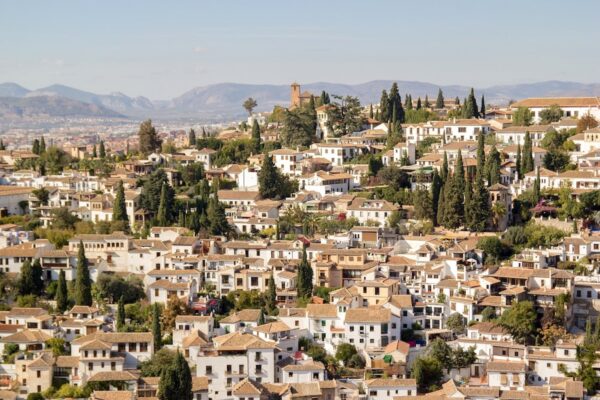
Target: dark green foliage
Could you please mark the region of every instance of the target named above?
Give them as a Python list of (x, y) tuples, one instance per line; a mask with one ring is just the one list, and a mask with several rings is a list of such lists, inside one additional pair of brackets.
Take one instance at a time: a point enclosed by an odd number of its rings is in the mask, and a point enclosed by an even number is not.
[(388, 122), (391, 116), (390, 113), (389, 102), (389, 98), (386, 90), (384, 89), (381, 96), (380, 101), (379, 114), (380, 120), (384, 122)]
[(228, 235), (232, 229), (227, 220), (224, 206), (219, 202), (218, 196), (215, 195), (209, 199), (206, 217), (209, 223), (208, 230), (211, 235)]
[(471, 90), (467, 99), (466, 102), (463, 112), (463, 117), (466, 118), (478, 118), (479, 116), (479, 111), (475, 97), (473, 88), (471, 88)]
[(18, 285), (19, 293), (21, 296), (32, 295), (39, 295), (43, 292), (42, 270), (39, 259), (35, 259), (33, 264), (27, 259), (22, 265)]
[(161, 400), (192, 400), (192, 382), (191, 373), (187, 362), (181, 353), (178, 352), (170, 365), (162, 370), (160, 377), (158, 393), (158, 398)]
[(529, 301), (520, 301), (515, 303), (500, 316), (499, 324), (507, 330), (518, 343), (523, 344), (528, 344), (535, 334), (536, 330), (537, 313), (536, 312), (533, 303)]
[(343, 97), (339, 96), (332, 96), (337, 100), (330, 104), (333, 106), (327, 110), (329, 127), (336, 137), (342, 136), (360, 130), (362, 123), (362, 109), (358, 97), (348, 96)]
[(443, 365), (440, 361), (432, 357), (426, 356), (417, 358), (413, 364), (411, 370), (411, 378), (415, 379), (416, 381), (419, 393), (427, 393), (439, 389), (444, 376)]
[(99, 146), (99, 157), (102, 159), (106, 158), (106, 152), (105, 145), (103, 140), (101, 140)]
[(444, 107), (444, 98), (442, 90), (441, 91), (441, 87), (438, 91), (435, 107), (437, 109), (443, 109)]
[(142, 207), (154, 214), (158, 211), (163, 184), (169, 183), (166, 174), (162, 168), (155, 171), (148, 177), (143, 186), (141, 195), (142, 199), (141, 198)]
[(83, 242), (80, 240), (77, 259), (77, 265), (75, 285), (75, 294), (74, 299), (76, 305), (85, 305), (90, 306), (92, 305), (91, 282), (87, 259), (85, 253)]
[(506, 243), (501, 240), (495, 236), (489, 236), (480, 239), (476, 247), (484, 252), (485, 256), (486, 263), (496, 263), (500, 261), (504, 260), (508, 258), (512, 255), (512, 248)]
[(60, 270), (56, 293), (55, 297), (57, 310), (61, 313), (63, 313), (67, 310), (68, 306), (68, 290), (64, 270)]
[[(154, 377), (161, 376), (163, 370), (167, 368), (172, 365), (174, 361), (177, 354), (174, 350), (166, 349), (162, 349), (156, 350), (151, 359), (140, 363), (140, 369), (142, 377)], [(156, 347), (156, 341), (155, 344)]]
[(402, 104), (401, 98), (399, 94), (398, 86), (396, 82), (394, 82), (390, 90), (389, 99), (389, 105), (390, 113), (389, 117), (391, 118), (395, 115), (395, 120), (390, 122), (404, 122), (404, 110)]
[(544, 167), (551, 170), (559, 172), (563, 172), (569, 165), (570, 161), (570, 157), (567, 152), (555, 149), (550, 150), (544, 155), (543, 162)]
[(195, 129), (190, 129), (190, 130), (188, 134), (188, 143), (190, 147), (192, 147), (196, 146), (196, 134), (194, 130)]
[(265, 298), (265, 305), (269, 314), (273, 314), (277, 307), (277, 301), (276, 286), (274, 276), (272, 272), (269, 280), (268, 289)]
[(316, 116), (313, 111), (306, 107), (299, 107), (294, 109), (285, 111), (282, 130), (279, 136), (283, 147), (293, 148), (300, 147), (308, 147), (315, 139), (316, 129), (315, 131)]
[(172, 202), (169, 201), (168, 192), (168, 184), (164, 182), (161, 189), (160, 200), (158, 210), (156, 216), (156, 221), (159, 226), (169, 226), (172, 218), (170, 218), (173, 213), (168, 211), (171, 210), (173, 206)]
[(261, 134), (259, 125), (257, 120), (255, 119), (254, 118), (252, 129), (251, 139), (252, 143), (252, 149), (255, 154), (256, 154), (260, 153), (261, 149)]
[(436, 226), (437, 224), (437, 219), (439, 204), (441, 193), (443, 187), (443, 183), (436, 168), (433, 173), (432, 179), (431, 190), (431, 204), (433, 215), (432, 220)]
[(259, 191), (262, 198), (277, 199), (284, 199), (290, 196), (293, 192), (297, 190), (297, 184), (281, 173), (274, 164), (271, 156), (267, 155), (264, 158), (261, 170), (258, 177), (259, 185)]
[(108, 300), (110, 303), (122, 297), (126, 304), (134, 303), (145, 298), (145, 293), (143, 283), (140, 279), (134, 276), (130, 276), (126, 279), (117, 275), (106, 273), (100, 273), (96, 281), (96, 289), (101, 297)]
[(486, 161), (485, 171), (485, 175), (489, 186), (496, 184), (500, 182), (500, 165), (501, 163), (500, 154), (494, 145), (490, 152), (489, 157)]
[(141, 123), (138, 133), (139, 143), (139, 150), (142, 155), (147, 155), (151, 153), (156, 151), (160, 151), (162, 142), (158, 137), (157, 131), (152, 124), (152, 122), (150, 119)]
[(484, 322), (488, 322), (496, 319), (497, 315), (495, 309), (489, 306), (485, 308), (484, 309), (481, 314), (482, 316), (482, 321)]
[(39, 155), (40, 153), (40, 143), (38, 139), (34, 139), (33, 143), (32, 144), (32, 153)]
[(523, 175), (522, 172), (522, 157), (521, 152), (522, 154), (520, 142), (517, 146), (517, 151), (515, 164), (516, 164), (515, 168), (516, 168), (517, 179), (521, 180)]
[(529, 172), (534, 170), (535, 166), (533, 156), (533, 151), (531, 137), (528, 131), (525, 135), (524, 145), (522, 151), (522, 174), (524, 175)]
[(429, 191), (422, 189), (413, 192), (414, 216), (417, 219), (423, 220), (428, 219), (432, 219), (434, 215), (431, 196)]
[(358, 354), (356, 347), (352, 344), (348, 343), (343, 343), (337, 346), (335, 356), (336, 360), (343, 362), (345, 366), (354, 355)]
[(205, 174), (204, 168), (203, 164), (199, 162), (195, 162), (179, 168), (180, 174), (181, 174), (181, 178), (185, 186), (191, 187), (197, 184), (204, 178)]
[(115, 198), (113, 206), (113, 212), (112, 221), (121, 221), (125, 223), (125, 226), (129, 227), (129, 220), (126, 209), (126, 205), (124, 189), (123, 182), (124, 181), (120, 180), (117, 187)]
[(369, 157), (368, 166), (368, 170), (369, 176), (376, 176), (380, 169), (383, 168), (383, 164), (380, 158), (372, 155)]
[(546, 125), (551, 123), (560, 121), (564, 113), (562, 109), (557, 105), (551, 105), (550, 107), (541, 111), (539, 115), (541, 119), (540, 123)]
[(513, 113), (513, 118), (512, 116), (513, 125), (518, 126), (528, 126), (532, 124), (533, 117), (533, 113), (526, 107), (520, 107), (515, 111)]
[(312, 295), (313, 285), (313, 271), (311, 265), (307, 259), (307, 255), (306, 248), (303, 249), (302, 260), (298, 266), (297, 273), (297, 294), (298, 298), (308, 298)]

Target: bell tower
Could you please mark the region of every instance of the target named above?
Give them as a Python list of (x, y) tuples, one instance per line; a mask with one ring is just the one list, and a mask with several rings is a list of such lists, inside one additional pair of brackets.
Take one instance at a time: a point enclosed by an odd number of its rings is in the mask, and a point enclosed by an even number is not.
[(295, 82), (291, 84), (291, 91), (290, 108), (296, 107), (300, 106), (300, 85)]

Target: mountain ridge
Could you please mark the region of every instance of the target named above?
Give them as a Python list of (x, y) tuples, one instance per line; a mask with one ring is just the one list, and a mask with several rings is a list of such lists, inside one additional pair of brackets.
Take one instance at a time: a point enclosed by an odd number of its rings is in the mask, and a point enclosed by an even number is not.
[[(247, 97), (252, 97), (258, 101), (257, 111), (270, 111), (276, 105), (288, 105), (290, 96), (290, 85), (257, 84), (226, 82), (194, 87), (178, 96), (165, 100), (152, 100), (143, 96), (131, 97), (119, 91), (114, 91), (107, 94), (99, 94), (56, 83), (33, 91), (13, 82), (0, 83), (0, 98), (30, 99), (42, 97), (46, 102), (54, 96), (64, 98), (98, 107), (95, 111), (82, 105), (77, 105), (86, 113), (110, 114), (108, 110), (120, 115), (135, 118), (205, 118), (227, 120), (243, 117), (246, 113), (241, 104)], [(402, 96), (408, 93), (415, 99), (419, 97), (423, 99), (427, 95), (430, 101), (435, 101), (439, 87), (443, 91), (446, 98), (458, 97), (462, 100), (472, 88), (464, 85), (438, 85), (430, 82), (394, 80), (373, 80), (364, 83), (352, 84), (325, 82), (315, 82), (302, 85), (302, 91), (306, 90), (318, 96), (323, 89), (331, 94), (358, 96), (363, 104), (378, 103), (382, 89), (389, 90), (393, 82), (397, 82)], [(553, 80), (549, 81), (504, 85), (495, 85), (484, 88), (475, 88), (477, 98), (484, 94), (487, 104), (505, 104), (510, 100), (528, 97), (571, 96), (600, 96), (600, 83), (584, 83), (569, 81)], [(44, 100), (27, 103), (30, 108), (36, 104), (43, 108)]]

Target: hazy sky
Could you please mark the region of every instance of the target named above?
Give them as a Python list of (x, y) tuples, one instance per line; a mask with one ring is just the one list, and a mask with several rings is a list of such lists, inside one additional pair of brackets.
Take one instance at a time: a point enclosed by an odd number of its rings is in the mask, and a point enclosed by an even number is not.
[(463, 84), (479, 87), (497, 84), (530, 82), (554, 79), (597, 83), (600, 60), (598, 49), (600, 0), (570, 2), (550, 0), (470, 0), (354, 1), (350, 0), (208, 1), (104, 0), (100, 1), (0, 0), (0, 82), (13, 81), (32, 89), (60, 83), (99, 93), (121, 91), (130, 96), (144, 95), (154, 99), (172, 98), (196, 86), (222, 82), (263, 83), (317, 82), (359, 83), (377, 79), (418, 80), (442, 84)]

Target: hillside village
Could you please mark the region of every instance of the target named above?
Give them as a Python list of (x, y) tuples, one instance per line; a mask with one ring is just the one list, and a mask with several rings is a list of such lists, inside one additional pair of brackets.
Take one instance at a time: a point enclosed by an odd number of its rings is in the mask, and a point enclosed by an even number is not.
[(176, 134), (157, 131), (149, 119), (140, 125), (138, 135), (119, 142), (52, 144), (52, 138), (40, 136), (27, 146), (0, 146), (0, 399), (84, 398), (93, 400), (132, 399), (256, 400), (551, 399), (584, 399), (597, 394), (600, 383), (600, 97), (525, 98), (504, 106), (486, 105), (484, 96), (471, 90), (464, 98), (445, 98), (442, 90), (430, 97), (414, 98), (395, 84), (383, 92), (379, 104), (361, 104), (358, 98), (330, 93), (309, 93), (293, 82), (289, 101), (267, 113), (255, 113), (256, 101), (250, 98), (243, 103), (248, 119), (222, 130), (198, 128)]

